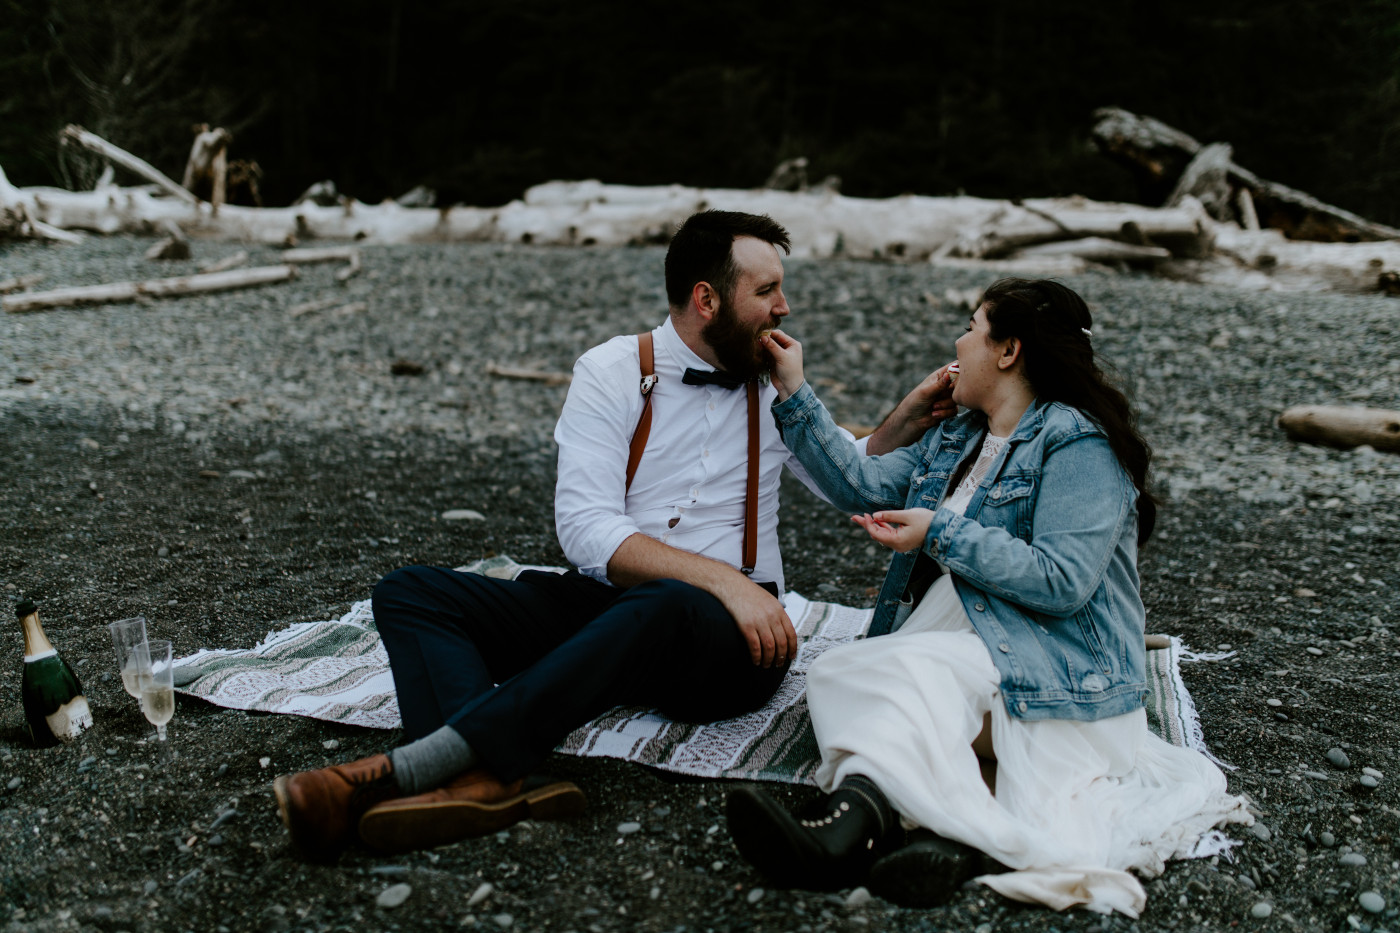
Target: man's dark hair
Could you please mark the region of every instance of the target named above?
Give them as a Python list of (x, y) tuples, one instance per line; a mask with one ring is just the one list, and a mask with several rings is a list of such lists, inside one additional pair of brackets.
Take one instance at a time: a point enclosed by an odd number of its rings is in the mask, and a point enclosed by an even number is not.
[(685, 308), (696, 282), (707, 281), (726, 301), (731, 296), (738, 270), (732, 260), (732, 244), (738, 236), (751, 236), (763, 240), (790, 253), (789, 233), (769, 216), (727, 211), (709, 210), (694, 214), (681, 224), (671, 242), (665, 260), (665, 278), (668, 301), (673, 309)]

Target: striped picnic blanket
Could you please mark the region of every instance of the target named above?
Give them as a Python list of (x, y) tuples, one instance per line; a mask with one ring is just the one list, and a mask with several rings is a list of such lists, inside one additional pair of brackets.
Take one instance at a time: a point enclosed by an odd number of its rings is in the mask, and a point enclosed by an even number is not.
[[(686, 775), (811, 784), (820, 761), (805, 698), (806, 672), (813, 661), (829, 648), (860, 638), (871, 620), (872, 610), (810, 600), (790, 591), (783, 602), (799, 636), (800, 652), (774, 697), (762, 708), (744, 716), (703, 725), (679, 723), (640, 707), (617, 707), (571, 733), (555, 751), (565, 754), (619, 758)], [(203, 650), (177, 662), (177, 691), (229, 708), (291, 714), (378, 729), (398, 729), (400, 719), (387, 657), (374, 624), (369, 600), (357, 603), (340, 619), (296, 624), (271, 634), (251, 649)], [(1191, 653), (1174, 636), (1168, 648), (1149, 651), (1148, 725), (1166, 741), (1207, 753), (1194, 705), (1180, 675), (1180, 661), (1215, 658)], [(560, 568), (521, 566), (505, 556), (460, 568), (510, 580), (524, 569), (556, 570)]]

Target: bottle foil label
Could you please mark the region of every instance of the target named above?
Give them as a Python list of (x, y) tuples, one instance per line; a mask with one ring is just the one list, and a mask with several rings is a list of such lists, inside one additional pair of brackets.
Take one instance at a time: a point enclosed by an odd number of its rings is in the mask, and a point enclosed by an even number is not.
[(50, 715), (46, 716), (46, 721), (54, 736), (62, 742), (71, 742), (83, 731), (93, 725), (93, 718), (88, 704), (84, 696), (79, 694)]

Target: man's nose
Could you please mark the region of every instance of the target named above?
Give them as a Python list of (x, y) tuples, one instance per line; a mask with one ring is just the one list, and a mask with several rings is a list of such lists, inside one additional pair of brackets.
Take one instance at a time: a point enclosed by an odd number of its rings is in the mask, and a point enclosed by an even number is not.
[(791, 313), (785, 294), (779, 293), (778, 298), (778, 302), (772, 309), (773, 314), (779, 316), (785, 316)]

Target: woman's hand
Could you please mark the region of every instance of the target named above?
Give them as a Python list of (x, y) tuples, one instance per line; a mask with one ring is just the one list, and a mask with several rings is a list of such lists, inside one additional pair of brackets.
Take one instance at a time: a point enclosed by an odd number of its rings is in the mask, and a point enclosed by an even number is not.
[(944, 364), (919, 383), (884, 420), (867, 441), (867, 453), (873, 455), (884, 454), (917, 441), (932, 427), (957, 413), (957, 405), (952, 400), (952, 382), (947, 373), (949, 364)]
[(785, 334), (782, 330), (773, 330), (770, 335), (760, 338), (762, 344), (774, 362), (772, 377), (780, 401), (784, 401), (800, 388), (804, 382), (802, 347), (798, 341)]
[(864, 528), (874, 541), (899, 552), (908, 552), (922, 547), (934, 514), (932, 510), (924, 508), (881, 511), (873, 514), (853, 515), (851, 520)]

